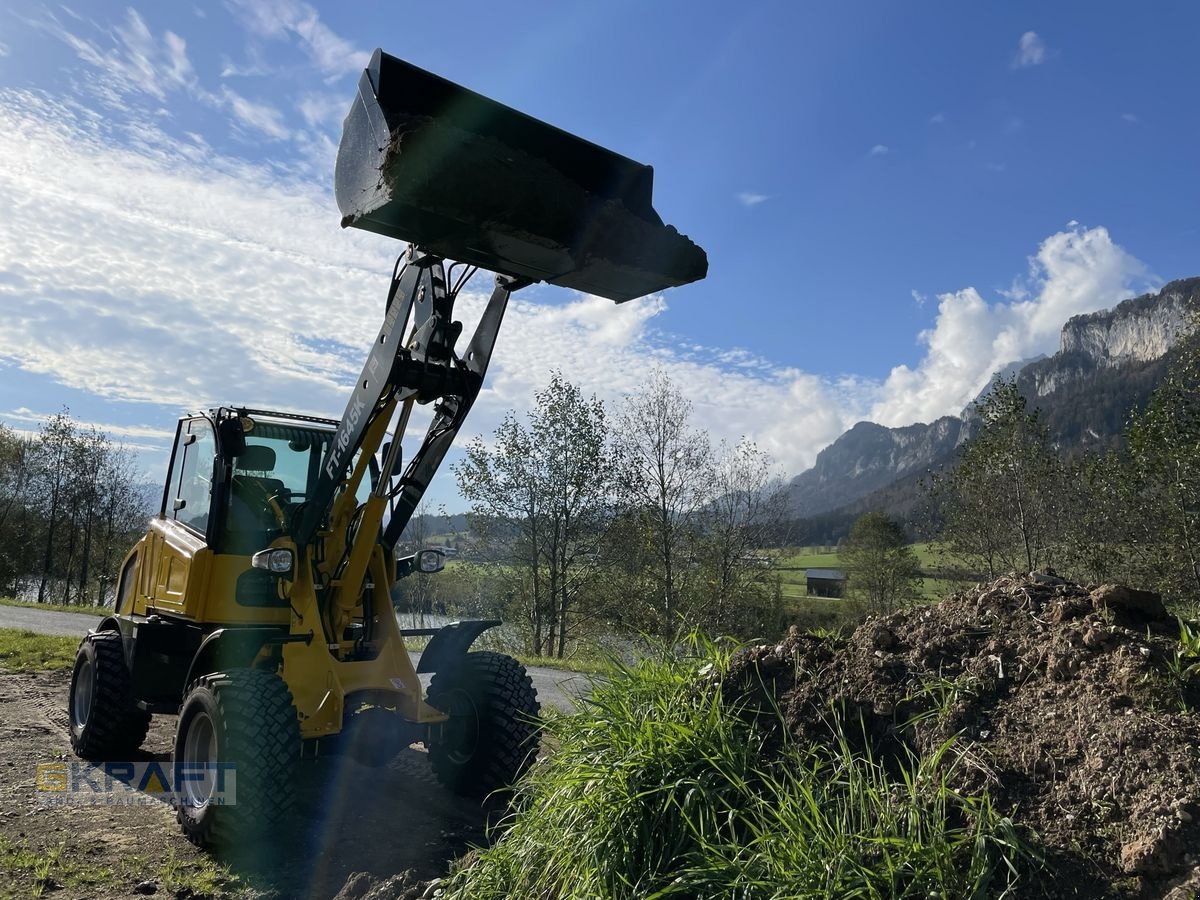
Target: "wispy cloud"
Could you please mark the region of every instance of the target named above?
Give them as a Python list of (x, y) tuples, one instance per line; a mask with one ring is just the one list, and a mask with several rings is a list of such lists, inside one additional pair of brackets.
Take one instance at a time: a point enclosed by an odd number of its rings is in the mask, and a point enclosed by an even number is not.
[(251, 101), (226, 86), (222, 93), (230, 111), (238, 121), (275, 140), (284, 140), (291, 136), (291, 132), (286, 126), (281, 112), (268, 104)]
[(943, 124), (946, 122), (946, 118), (945, 114), (941, 112), (938, 112), (930, 116), (929, 121), (930, 124)]
[(298, 101), (297, 108), (305, 122), (312, 128), (328, 128), (339, 126), (345, 117), (348, 109), (348, 103), (346, 97), (341, 93), (321, 93), (319, 94), (307, 94)]
[(251, 34), (270, 39), (293, 39), (324, 75), (334, 78), (360, 70), (366, 66), (370, 56), (367, 51), (356, 49), (351, 42), (337, 34), (320, 20), (318, 12), (310, 4), (296, 0), (227, 0), (227, 5)]
[(770, 199), (769, 195), (759, 193), (747, 192), (742, 192), (737, 195), (738, 202), (747, 207), (754, 207)]
[(876, 144), (869, 150), (869, 155), (874, 157), (883, 156), (889, 154), (890, 150), (889, 146), (882, 144)]
[(102, 78), (99, 93), (111, 100), (136, 95), (147, 95), (160, 102), (164, 101), (169, 91), (188, 87), (195, 82), (195, 74), (187, 55), (185, 41), (174, 32), (166, 31), (161, 38), (156, 38), (136, 10), (131, 8), (126, 11), (125, 21), (111, 29), (112, 45), (105, 47), (95, 40), (81, 36), (63, 27), (51, 13), (38, 25), (69, 45), (81, 60), (100, 71)]
[(1011, 65), (1013, 69), (1032, 67), (1042, 64), (1047, 59), (1047, 48), (1041, 37), (1035, 31), (1026, 31), (1019, 39), (1017, 49), (1012, 59)]
[(10, 50), (7, 44), (0, 42), (0, 57), (6, 57), (10, 55)]
[(1130, 124), (1135, 124), (1139, 122), (1139, 117), (1135, 114), (1130, 112), (1126, 112), (1121, 115), (1122, 120)]
[(924, 294), (913, 288), (910, 292), (912, 299), (917, 307), (923, 307), (927, 301), (928, 297)]

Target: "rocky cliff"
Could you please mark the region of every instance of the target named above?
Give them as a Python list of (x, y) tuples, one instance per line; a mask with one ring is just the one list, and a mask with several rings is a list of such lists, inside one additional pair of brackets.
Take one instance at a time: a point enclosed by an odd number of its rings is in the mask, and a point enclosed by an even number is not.
[[(1017, 384), (1032, 405), (1039, 408), (1056, 444), (1064, 450), (1110, 446), (1118, 441), (1131, 412), (1142, 407), (1166, 370), (1170, 350), (1187, 323), (1189, 312), (1200, 310), (1200, 277), (1171, 282), (1158, 292), (1127, 300), (1110, 310), (1073, 317), (1062, 328), (1059, 353), (1024, 364), (1016, 374)], [(860, 510), (879, 491), (880, 507), (897, 505), (894, 495), (908, 497), (921, 474), (950, 460), (957, 446), (969, 436), (970, 426), (960, 417), (947, 416), (930, 423), (890, 429), (867, 421), (858, 423), (820, 453), (813, 467), (794, 478), (790, 487), (792, 509), (797, 517), (811, 517), (842, 508)], [(906, 489), (887, 491), (890, 485), (907, 484)]]
[(1062, 329), (1059, 355), (1080, 354), (1101, 366), (1113, 366), (1130, 361), (1145, 362), (1163, 357), (1185, 327), (1189, 310), (1193, 308), (1200, 297), (1200, 277), (1170, 282), (1160, 292), (1126, 300), (1113, 309), (1072, 317)]

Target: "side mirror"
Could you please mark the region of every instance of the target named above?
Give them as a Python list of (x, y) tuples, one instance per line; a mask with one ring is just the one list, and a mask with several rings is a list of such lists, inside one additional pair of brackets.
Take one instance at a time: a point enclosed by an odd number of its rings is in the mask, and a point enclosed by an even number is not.
[(421, 573), (429, 574), (440, 572), (445, 567), (445, 555), (441, 550), (435, 549), (423, 549), (416, 554), (417, 562), (417, 568)]
[(424, 574), (431, 574), (441, 571), (445, 565), (445, 553), (438, 549), (430, 548), (421, 550), (414, 554), (396, 559), (396, 578), (400, 579), (417, 572)]

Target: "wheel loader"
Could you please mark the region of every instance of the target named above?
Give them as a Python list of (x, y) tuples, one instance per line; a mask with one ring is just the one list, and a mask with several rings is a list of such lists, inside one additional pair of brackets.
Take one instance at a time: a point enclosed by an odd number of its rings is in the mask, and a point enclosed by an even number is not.
[[(621, 302), (705, 277), (705, 252), (662, 221), (652, 207), (652, 168), (576, 137), (377, 50), (361, 77), (339, 146), (333, 187), (343, 224), (406, 241), (387, 291), (383, 320), (340, 420), (232, 405), (184, 417), (178, 423), (160, 508), (120, 568), (113, 611), (79, 645), (68, 700), (72, 748), (85, 760), (127, 760), (141, 746), (153, 715), (177, 715), (175, 749), (177, 818), (189, 839), (200, 845), (237, 841), (283, 824), (295, 800), (296, 769), (303, 759), (342, 752), (379, 765), (413, 743), (425, 744), (436, 776), (451, 790), (482, 796), (514, 782), (536, 755), (538, 702), (530, 678), (515, 658), (470, 647), (495, 621), (461, 621), (438, 629), (402, 630), (390, 597), (397, 578), (427, 577), (443, 567), (442, 555), (428, 548), (397, 559), (396, 544), (481, 389), (510, 294), (535, 282), (566, 286)], [(477, 268), (494, 272), (495, 287), (469, 340), (453, 317), (457, 295)], [(415, 405), (430, 407), (431, 424), (410, 456), (402, 448)], [(232, 767), (237, 783), (232, 803), (219, 797), (221, 766)], [(430, 638), (415, 666), (403, 641), (413, 633)]]

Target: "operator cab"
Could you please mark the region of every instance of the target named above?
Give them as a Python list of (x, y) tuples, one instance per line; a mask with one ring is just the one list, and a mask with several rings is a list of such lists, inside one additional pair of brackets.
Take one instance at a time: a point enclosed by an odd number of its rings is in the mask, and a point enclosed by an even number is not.
[[(321, 465), (338, 424), (333, 420), (294, 416), (287, 413), (224, 409), (180, 420), (163, 501), (162, 516), (178, 522), (205, 539), (206, 544), (216, 553), (250, 555), (264, 548), (286, 532), (318, 479)], [(372, 478), (359, 484), (359, 502), (366, 500), (377, 468), (372, 464)]]

